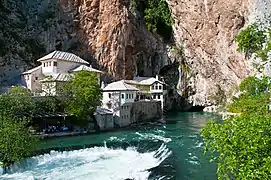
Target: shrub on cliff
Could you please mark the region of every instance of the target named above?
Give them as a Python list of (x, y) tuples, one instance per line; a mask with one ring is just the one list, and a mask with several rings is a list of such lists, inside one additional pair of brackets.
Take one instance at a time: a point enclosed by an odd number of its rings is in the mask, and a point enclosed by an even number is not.
[(235, 39), (238, 44), (238, 49), (236, 49), (240, 52), (245, 52), (247, 57), (251, 56), (252, 53), (256, 53), (257, 52), (263, 48), (263, 44), (266, 40), (266, 36), (263, 30), (259, 30), (261, 29), (255, 24), (248, 26), (247, 28), (243, 30), (237, 35)]
[(249, 57), (254, 53), (257, 57), (264, 61), (268, 61), (268, 55), (271, 50), (271, 28), (263, 30), (256, 24), (252, 24), (247, 27), (247, 28), (243, 30), (236, 36), (235, 40), (238, 44), (238, 51), (246, 53), (246, 56)]
[(239, 88), (242, 93), (239, 97), (234, 97), (232, 103), (228, 107), (231, 112), (238, 112), (242, 115), (225, 120), (221, 125), (211, 120), (202, 131), (202, 135), (205, 143), (205, 152), (209, 152), (212, 158), (218, 162), (217, 174), (219, 179), (271, 179), (271, 115), (268, 109), (270, 94), (270, 85), (271, 79), (268, 77), (264, 77), (260, 79), (253, 77), (249, 77), (242, 82)]
[(172, 30), (173, 19), (172, 19), (170, 10), (169, 9), (167, 2), (164, 0), (148, 0), (147, 3), (147, 5), (145, 11), (145, 15), (144, 17), (146, 25), (149, 31), (160, 34), (162, 36), (167, 40), (168, 40), (171, 38)]

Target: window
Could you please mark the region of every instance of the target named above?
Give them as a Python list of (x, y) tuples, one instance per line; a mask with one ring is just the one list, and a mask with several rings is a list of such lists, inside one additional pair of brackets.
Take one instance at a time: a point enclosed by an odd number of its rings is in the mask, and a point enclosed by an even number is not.
[(46, 62), (46, 67), (48, 67), (48, 62)]
[(131, 99), (131, 94), (129, 94), (129, 99)]
[(38, 77), (35, 77), (35, 80), (38, 80)]
[(53, 66), (57, 66), (57, 62), (55, 62), (57, 61), (53, 62)]
[(111, 98), (111, 93), (110, 94), (109, 92), (108, 97)]
[(48, 62), (48, 66), (51, 66), (51, 62)]
[(158, 99), (160, 99), (160, 95), (158, 95)]
[(121, 94), (121, 98), (124, 99), (124, 94)]
[(44, 68), (46, 65), (46, 63), (43, 63)]
[(152, 89), (155, 89), (155, 86), (153, 84)]
[(128, 99), (128, 94), (126, 94), (126, 99)]
[(156, 95), (153, 95), (153, 99), (156, 99)]
[(155, 87), (156, 91), (158, 88), (157, 84)]
[(162, 88), (161, 84), (159, 87), (159, 90), (163, 89)]
[(134, 94), (131, 95), (132, 99), (134, 99)]

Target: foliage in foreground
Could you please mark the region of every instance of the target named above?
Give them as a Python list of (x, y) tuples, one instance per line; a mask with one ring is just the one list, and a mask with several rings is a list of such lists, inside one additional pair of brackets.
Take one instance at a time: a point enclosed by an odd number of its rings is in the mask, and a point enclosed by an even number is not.
[(38, 138), (33, 136), (29, 133), (30, 128), (26, 127), (27, 122), (29, 121), (26, 119), (17, 119), (9, 115), (1, 113), (0, 121), (0, 160), (3, 164), (3, 167), (6, 168), (13, 164), (14, 163), (20, 161), (29, 156), (39, 143), (39, 142)]
[(77, 125), (86, 125), (90, 115), (94, 113), (96, 109), (96, 107), (100, 105), (100, 101), (102, 97), (102, 95), (101, 90), (99, 86), (97, 77), (94, 73), (86, 71), (80, 71), (79, 73), (78, 71), (72, 81), (64, 86), (63, 91), (64, 94), (67, 98), (66, 105), (65, 107), (66, 111), (76, 116), (79, 124)]
[(205, 150), (211, 155), (212, 159), (216, 159), (218, 166), (217, 173), (219, 179), (245, 179), (243, 180), (252, 179), (271, 179), (271, 113), (266, 109), (269, 102), (270, 94), (269, 90), (271, 80), (267, 77), (263, 77), (262, 79), (258, 79), (255, 77), (249, 77), (242, 82), (239, 87), (242, 92), (242, 94), (238, 97), (233, 98), (233, 102), (229, 106), (229, 111), (234, 112), (241, 113), (241, 115), (236, 117), (230, 118), (220, 124), (211, 120), (202, 131), (202, 135), (205, 143)]
[(270, 152), (271, 144), (271, 117), (262, 115), (252, 114), (246, 114), (225, 120), (222, 125), (211, 121), (209, 122), (202, 132), (208, 152), (211, 153), (214, 159), (215, 153), (219, 153), (217, 161), (218, 161), (218, 166), (217, 173), (219, 179), (241, 179), (245, 180), (262, 179), (271, 179), (271, 150)]
[(269, 90), (271, 86), (269, 83), (271, 80), (269, 77), (264, 77), (261, 79), (259, 79), (255, 77), (248, 77), (240, 84), (239, 88), (242, 93), (237, 99), (237, 97), (233, 97), (232, 99), (232, 103), (228, 106), (228, 111), (235, 113), (245, 113), (249, 114), (253, 113), (262, 114), (266, 114), (268, 113), (267, 109), (267, 105), (269, 101), (270, 95)]

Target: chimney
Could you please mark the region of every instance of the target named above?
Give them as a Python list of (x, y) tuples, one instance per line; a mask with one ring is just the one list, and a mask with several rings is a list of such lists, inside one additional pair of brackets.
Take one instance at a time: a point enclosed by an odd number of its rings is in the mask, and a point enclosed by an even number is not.
[(103, 80), (101, 83), (101, 89), (104, 89), (105, 88), (105, 84)]
[(159, 79), (159, 77), (157, 73), (156, 78), (158, 81)]

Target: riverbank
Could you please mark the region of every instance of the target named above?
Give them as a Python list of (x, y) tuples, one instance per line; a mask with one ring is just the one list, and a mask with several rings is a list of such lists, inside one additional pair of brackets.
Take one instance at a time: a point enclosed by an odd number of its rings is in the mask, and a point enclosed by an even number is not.
[[(54, 179), (58, 180), (67, 179), (76, 179), (107, 180), (124, 179), (128, 178), (138, 180), (156, 180), (163, 177), (170, 180), (180, 179), (195, 180), (205, 180), (203, 179), (213, 180), (217, 179), (215, 164), (209, 162), (208, 157), (203, 156), (203, 143), (199, 134), (201, 130), (210, 119), (220, 120), (222, 117), (209, 113), (182, 113), (174, 112), (165, 116), (166, 124), (150, 123), (116, 131), (78, 136), (45, 139), (41, 145), (41, 149), (46, 150), (40, 155), (30, 158), (23, 163), (17, 166), (7, 175), (1, 176), (0, 179), (19, 180), (28, 178), (41, 179)], [(123, 167), (127, 167), (124, 172)]]
[(144, 121), (146, 122), (136, 122), (131, 124), (127, 126), (121, 127), (117, 127), (110, 129), (95, 130), (83, 131), (79, 131), (81, 132), (76, 131), (72, 132), (73, 131), (68, 132), (64, 132), (48, 133), (41, 134), (35, 135), (43, 139), (59, 138), (64, 137), (79, 136), (97, 134), (102, 133), (113, 132), (127, 129), (130, 130), (138, 126), (151, 123), (161, 124), (162, 125), (166, 123), (164, 116), (160, 117), (162, 118), (156, 119), (155, 118), (149, 119)]

